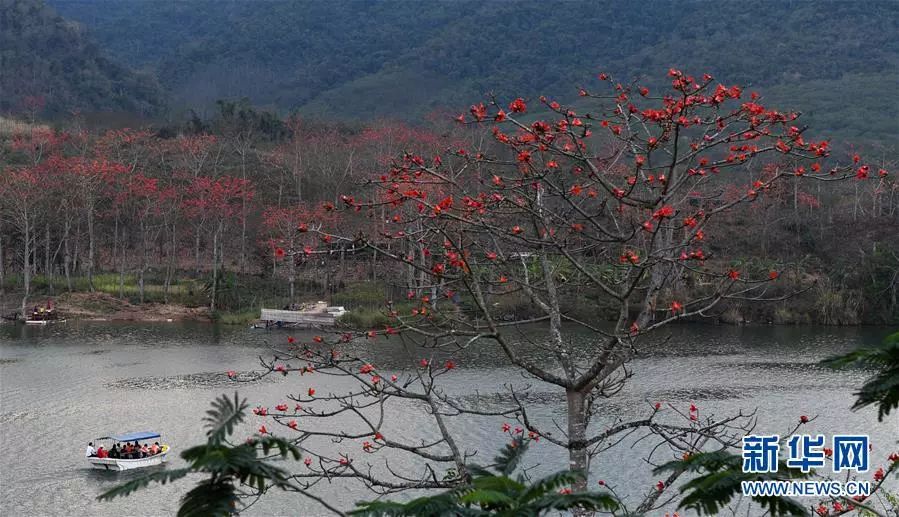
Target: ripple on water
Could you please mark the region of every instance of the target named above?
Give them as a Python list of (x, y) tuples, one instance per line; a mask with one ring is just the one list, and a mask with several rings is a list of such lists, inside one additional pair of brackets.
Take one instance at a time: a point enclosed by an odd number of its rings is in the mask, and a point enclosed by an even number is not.
[(106, 387), (116, 389), (142, 390), (149, 389), (159, 390), (232, 387), (237, 383), (241, 384), (262, 382), (262, 379), (256, 378), (253, 374), (239, 373), (236, 379), (229, 378), (227, 374), (218, 372), (203, 372), (196, 373), (166, 376), (151, 376), (120, 379), (106, 383)]
[(80, 353), (83, 355), (100, 355), (109, 353), (112, 351), (109, 349), (100, 349), (98, 350), (93, 350), (87, 351)]

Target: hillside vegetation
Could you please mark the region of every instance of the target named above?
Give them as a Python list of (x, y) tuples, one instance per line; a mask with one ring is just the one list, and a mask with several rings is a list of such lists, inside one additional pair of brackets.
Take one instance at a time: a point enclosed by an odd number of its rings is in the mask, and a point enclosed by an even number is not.
[(709, 72), (729, 81), (764, 88), (772, 100), (804, 110), (810, 123), (845, 140), (889, 140), (899, 134), (899, 106), (882, 101), (885, 94), (899, 89), (899, 2), (678, 2), (626, 3), (553, 1), (549, 2), (312, 2), (209, 0), (189, 1), (47, 0), (64, 15), (83, 23), (111, 54), (126, 64), (154, 72), (172, 95), (174, 108), (211, 106), (216, 99), (248, 96), (254, 104), (286, 112), (295, 110), (327, 118), (368, 119), (375, 117), (419, 118), (433, 110), (462, 109), (491, 91), (504, 96), (577, 93), (572, 84), (585, 83), (601, 69), (622, 79), (660, 77), (671, 65), (698, 73)]
[(61, 17), (52, 9), (37, 0), (0, 0), (0, 112), (29, 112), (46, 116), (58, 116), (77, 110), (82, 112), (111, 111), (148, 115), (158, 112), (162, 106), (162, 92), (152, 75), (138, 74), (108, 58), (79, 25)]

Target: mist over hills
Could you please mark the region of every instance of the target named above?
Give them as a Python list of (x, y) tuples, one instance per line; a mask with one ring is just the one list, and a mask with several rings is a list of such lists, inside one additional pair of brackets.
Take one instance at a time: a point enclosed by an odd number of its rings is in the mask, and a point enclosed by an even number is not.
[[(596, 72), (603, 69), (623, 80), (637, 79), (656, 85), (672, 65), (697, 74), (709, 72), (727, 83), (740, 83), (761, 90), (769, 101), (801, 110), (813, 125), (843, 139), (888, 140), (899, 135), (899, 106), (885, 98), (899, 87), (899, 2), (647, 2), (429, 2), (379, 1), (314, 2), (229, 0), (160, 1), (82, 0), (45, 0), (90, 36), (111, 60), (157, 79), (166, 93), (168, 113), (211, 106), (216, 99), (248, 97), (255, 104), (284, 113), (295, 111), (322, 118), (367, 119), (378, 117), (417, 119), (434, 110), (461, 110), (491, 91), (501, 96), (546, 94), (565, 100), (576, 100), (576, 85), (594, 85)], [(82, 102), (105, 108), (91, 83), (65, 96), (66, 103)], [(53, 60), (58, 56), (42, 53), (43, 59)]]

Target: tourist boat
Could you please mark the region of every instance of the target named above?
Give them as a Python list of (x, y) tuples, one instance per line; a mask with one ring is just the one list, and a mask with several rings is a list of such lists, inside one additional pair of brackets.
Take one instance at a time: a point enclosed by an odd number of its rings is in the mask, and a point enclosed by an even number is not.
[(53, 308), (45, 310), (42, 308), (33, 311), (25, 320), (25, 324), (36, 325), (45, 325), (51, 323), (63, 323), (67, 320), (59, 317), (59, 315)]
[[(163, 444), (160, 452), (154, 455), (139, 459), (103, 458), (93, 456), (86, 458), (94, 469), (117, 471), (121, 471), (142, 468), (159, 465), (165, 462), (169, 449), (169, 445)], [(105, 441), (110, 441), (114, 443), (142, 442), (159, 438), (161, 434), (151, 431), (144, 431), (112, 436), (99, 437), (95, 441), (101, 445)]]
[(67, 319), (42, 319), (44, 320), (39, 319), (35, 320), (36, 319), (29, 319), (24, 322), (30, 325), (44, 325), (52, 323), (65, 323)]

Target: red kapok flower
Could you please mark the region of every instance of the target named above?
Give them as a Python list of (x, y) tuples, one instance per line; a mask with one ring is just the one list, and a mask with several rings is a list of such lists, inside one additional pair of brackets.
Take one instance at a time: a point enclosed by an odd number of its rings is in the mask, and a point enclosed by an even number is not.
[(521, 98), (517, 98), (511, 103), (509, 107), (510, 111), (518, 113), (522, 113), (526, 111), (526, 105), (525, 101)]
[(315, 389), (310, 387), (309, 389), (308, 387), (308, 395), (311, 397), (315, 395)]

